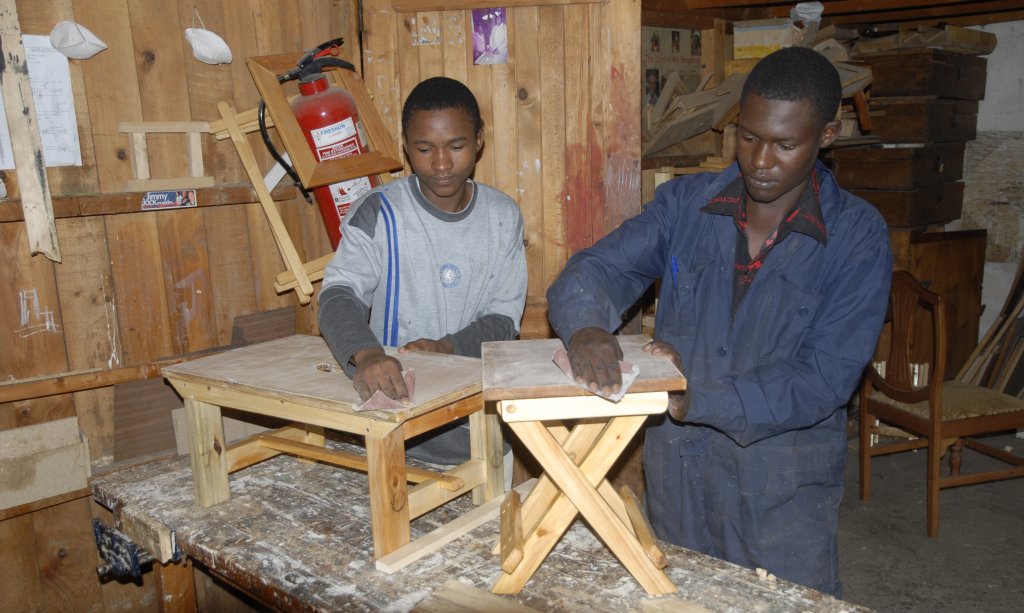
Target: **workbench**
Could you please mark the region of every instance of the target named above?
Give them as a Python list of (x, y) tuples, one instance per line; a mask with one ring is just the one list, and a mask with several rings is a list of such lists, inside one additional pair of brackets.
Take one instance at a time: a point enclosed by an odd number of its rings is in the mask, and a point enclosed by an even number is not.
[[(187, 456), (120, 470), (93, 481), (94, 499), (113, 511), (117, 523), (129, 536), (150, 547), (168, 546), (274, 609), (292, 611), (408, 611), (453, 579), (477, 588), (481, 597), (501, 598), (542, 611), (631, 611), (702, 610), (669, 607), (695, 604), (709, 611), (800, 611), (818, 613), (859, 613), (867, 610), (785, 581), (761, 578), (755, 571), (661, 542), (662, 549), (671, 564), (665, 571), (679, 592), (656, 599), (649, 596), (582, 522), (577, 521), (518, 595), (501, 597), (487, 593), (500, 573), (499, 557), (490, 553), (499, 533), (497, 517), (392, 575), (375, 570), (366, 474), (281, 455), (250, 467), (230, 478), (231, 498), (207, 509), (196, 505)], [(469, 496), (463, 496), (412, 521), (412, 542), (474, 509)], [(357, 447), (328, 439), (328, 446), (357, 453)]]

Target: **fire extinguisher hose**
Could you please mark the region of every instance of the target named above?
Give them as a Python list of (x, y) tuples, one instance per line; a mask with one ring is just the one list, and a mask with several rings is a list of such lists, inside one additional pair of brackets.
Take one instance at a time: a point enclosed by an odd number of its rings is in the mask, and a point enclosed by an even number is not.
[(300, 178), (294, 169), (277, 150), (269, 136), (265, 119), (266, 107), (265, 102), (261, 99), (258, 106), (258, 123), (262, 140), (273, 158), (283, 167), (286, 172), (293, 180), (295, 185), (300, 191), (307, 202), (312, 203), (312, 199), (309, 192), (302, 183)]

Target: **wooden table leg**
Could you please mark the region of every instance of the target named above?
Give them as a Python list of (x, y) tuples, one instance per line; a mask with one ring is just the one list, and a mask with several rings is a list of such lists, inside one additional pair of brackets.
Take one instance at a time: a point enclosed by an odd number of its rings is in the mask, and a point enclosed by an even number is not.
[(484, 461), (484, 483), (473, 489), (473, 503), (479, 505), (503, 494), (504, 488), (503, 444), (499, 417), (494, 403), (486, 403), (480, 410), (469, 415), (471, 451), (471, 459)]
[(409, 543), (410, 539), (408, 494), (403, 429), (399, 427), (384, 436), (367, 434), (365, 438), (368, 467), (368, 479), (371, 514), (371, 523), (374, 546), (374, 556), (378, 559)]
[(185, 398), (184, 403), (190, 450), (190, 457), (196, 502), (203, 507), (209, 507), (229, 499), (230, 493), (228, 482), (227, 450), (223, 429), (220, 406)]
[(663, 572), (652, 563), (631, 530), (616, 514), (595, 487), (604, 481), (605, 474), (647, 418), (641, 415), (613, 418), (580, 466), (576, 465), (566, 452), (540, 422), (510, 422), (510, 426), (537, 458), (562, 492), (524, 542), (524, 558), (513, 573), (502, 575), (491, 591), (499, 593), (516, 593), (522, 588), (570, 525), (578, 512), (583, 514), (590, 524), (625, 567), (650, 594), (657, 595), (675, 592), (675, 587)]

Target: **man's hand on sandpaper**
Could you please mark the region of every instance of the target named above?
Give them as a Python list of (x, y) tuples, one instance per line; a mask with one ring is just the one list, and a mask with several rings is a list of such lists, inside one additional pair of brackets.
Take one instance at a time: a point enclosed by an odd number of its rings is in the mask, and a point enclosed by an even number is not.
[(379, 390), (387, 397), (406, 405), (410, 403), (409, 392), (403, 377), (401, 363), (398, 359), (388, 356), (381, 347), (370, 347), (359, 351), (354, 354), (352, 360), (356, 367), (356, 371), (353, 381), (354, 386), (362, 401), (366, 402)]
[(624, 355), (615, 336), (598, 327), (587, 327), (577, 331), (572, 335), (567, 349), (570, 365), (576, 382), (586, 387), (593, 392), (600, 391), (606, 395), (616, 394), (622, 387), (622, 375), (619, 362)]

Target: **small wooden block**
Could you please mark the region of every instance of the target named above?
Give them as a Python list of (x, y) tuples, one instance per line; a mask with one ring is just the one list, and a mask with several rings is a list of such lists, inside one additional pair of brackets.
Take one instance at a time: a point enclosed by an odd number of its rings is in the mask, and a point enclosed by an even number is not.
[(537, 612), (535, 609), (481, 590), (456, 580), (449, 580), (413, 608), (412, 613), (528, 613)]
[(520, 496), (514, 489), (506, 497), (501, 506), (500, 518), (501, 564), (502, 571), (511, 574), (523, 559), (523, 534)]

